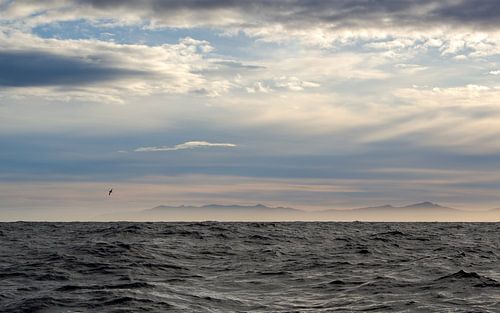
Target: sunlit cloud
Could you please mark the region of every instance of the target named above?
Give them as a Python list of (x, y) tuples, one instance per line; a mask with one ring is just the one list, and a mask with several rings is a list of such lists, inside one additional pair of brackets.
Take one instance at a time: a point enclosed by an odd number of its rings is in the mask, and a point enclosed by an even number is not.
[(212, 143), (204, 141), (190, 141), (170, 147), (166, 146), (152, 147), (140, 147), (134, 150), (136, 152), (162, 152), (169, 151), (186, 150), (190, 149), (209, 148), (229, 148), (236, 147), (236, 144), (228, 143)]
[(370, 2), (358, 0), (345, 2), (275, 1), (253, 1), (249, 3), (242, 1), (210, 1), (206, 2), (192, 1), (155, 0), (139, 4), (133, 1), (104, 1), (50, 0), (41, 4), (24, 1), (4, 1), (2, 6), (4, 19), (21, 28), (80, 19), (87, 20), (97, 25), (107, 26), (114, 25), (139, 25), (151, 29), (166, 27), (177, 28), (194, 28), (207, 27), (217, 29), (229, 36), (242, 33), (266, 42), (287, 42), (299, 40), (303, 44), (326, 48), (358, 42), (365, 42), (368, 47), (400, 53), (394, 50), (409, 48), (414, 50), (435, 47), (444, 55), (465, 53), (476, 57), (494, 54), (499, 52), (498, 15), (498, 3), (492, 0), (481, 1), (481, 5), (476, 5), (474, 1), (437, 1), (433, 0), (397, 2), (391, 1), (382, 1)]
[[(125, 95), (145, 95), (172, 93), (177, 94), (193, 93), (217, 96), (231, 88), (229, 82), (224, 79), (209, 79), (199, 72), (211, 68), (210, 60), (205, 59), (212, 48), (207, 41), (194, 40), (188, 37), (182, 38), (175, 44), (167, 44), (153, 47), (140, 44), (120, 44), (95, 40), (73, 40), (45, 39), (16, 31), (12, 33), (0, 33), (0, 91), (7, 95), (21, 94), (48, 97), (56, 93), (60, 97), (92, 100), (98, 95), (114, 97), (122, 101)], [(18, 87), (23, 87), (22, 93)]]

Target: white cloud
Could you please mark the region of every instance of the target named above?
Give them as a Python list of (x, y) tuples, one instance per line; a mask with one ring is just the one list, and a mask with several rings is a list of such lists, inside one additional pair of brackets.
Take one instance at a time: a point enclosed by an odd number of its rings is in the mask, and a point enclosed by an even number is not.
[[(73, 60), (87, 63), (98, 69), (102, 67), (111, 67), (120, 71), (137, 72), (139, 75), (116, 75), (111, 79), (101, 80), (67, 88), (61, 88), (57, 85), (24, 87), (21, 91), (17, 88), (4, 87), (0, 90), (1, 94), (14, 96), (18, 94), (42, 97), (53, 100), (66, 100), (70, 99), (105, 102), (123, 102), (124, 97), (132, 95), (175, 94), (195, 93), (211, 96), (218, 96), (227, 92), (231, 87), (230, 81), (220, 77), (209, 77), (201, 72), (215, 67), (211, 62), (209, 54), (214, 49), (207, 41), (197, 40), (188, 37), (181, 39), (175, 44), (166, 44), (158, 46), (150, 46), (139, 44), (121, 44), (96, 40), (77, 40), (45, 39), (17, 31), (4, 31), (0, 30), (0, 53), (28, 53), (32, 55), (51, 55), (54, 59)], [(50, 76), (52, 72), (45, 73)], [(72, 77), (67, 77), (70, 82)]]
[(260, 92), (264, 93), (268, 93), (273, 91), (273, 89), (265, 84), (264, 82), (258, 81), (259, 82), (255, 82), (252, 86), (248, 87), (246, 87), (246, 91), (249, 93), (256, 93)]
[(412, 64), (400, 63), (395, 65), (395, 67), (401, 72), (405, 73), (406, 74), (414, 74), (424, 70), (428, 69), (428, 67), (417, 64)]
[[(138, 3), (134, 1), (119, 1), (51, 0), (41, 2), (23, 1), (5, 1), (2, 5), (2, 17), (9, 25), (28, 31), (34, 26), (64, 21), (85, 20), (98, 26), (122, 25), (140, 25), (146, 28), (195, 28), (200, 27), (215, 28), (227, 35), (243, 33), (262, 41), (271, 42), (299, 42), (303, 45), (325, 48), (344, 46), (360, 43), (371, 49), (401, 53), (405, 50), (414, 51), (436, 47), (444, 56), (469, 54), (476, 57), (500, 54), (500, 33), (498, 29), (498, 3), (491, 1), (478, 7), (474, 1), (407, 1), (396, 4), (391, 1), (359, 1), (338, 2), (318, 1), (314, 2), (302, 1), (253, 1), (249, 3), (242, 1), (210, 1), (201, 3), (197, 1), (165, 1), (157, 0)], [(466, 17), (462, 12), (471, 12)]]
[(497, 108), (498, 104), (498, 99), (500, 99), (500, 88), (495, 86), (488, 86), (472, 84), (467, 84), (469, 85), (443, 88), (438, 87), (428, 88), (404, 88), (394, 91), (393, 94), (397, 97), (415, 105), (427, 107), (439, 107), (462, 106), (478, 107), (491, 105)]
[(362, 130), (359, 135), (358, 140), (361, 144), (393, 141), (406, 143), (416, 147), (424, 147), (446, 151), (451, 151), (476, 155), (487, 153), (497, 153), (500, 149), (500, 144), (494, 140), (500, 133), (500, 107), (497, 102), (500, 97), (500, 87), (471, 84), (465, 86), (447, 87), (427, 87), (401, 88), (393, 92), (395, 105), (381, 104), (377, 109), (365, 112), (367, 116), (380, 116), (383, 120), (369, 128)]
[(275, 84), (279, 87), (288, 89), (292, 91), (301, 91), (305, 89), (303, 88), (311, 88), (318, 87), (321, 85), (320, 84), (313, 82), (300, 80), (299, 78), (292, 76), (290, 77), (284, 76), (275, 79)]
[(191, 141), (176, 145), (172, 147), (165, 146), (155, 147), (140, 147), (134, 150), (136, 152), (154, 152), (173, 151), (190, 149), (218, 147), (229, 148), (236, 147), (236, 144), (228, 143), (212, 143), (204, 141)]
[(283, 90), (294, 91), (303, 91), (307, 88), (313, 88), (318, 87), (321, 85), (318, 83), (307, 81), (303, 81), (296, 77), (281, 76), (273, 79), (267, 82), (260, 81), (256, 82), (250, 87), (246, 87), (246, 91), (249, 93), (256, 93), (260, 92), (265, 93), (269, 93), (275, 91)]

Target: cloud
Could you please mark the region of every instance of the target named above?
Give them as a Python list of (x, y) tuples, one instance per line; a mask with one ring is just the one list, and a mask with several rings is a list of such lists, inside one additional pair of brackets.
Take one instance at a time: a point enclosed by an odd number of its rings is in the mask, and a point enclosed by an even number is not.
[(268, 93), (273, 91), (273, 90), (269, 85), (268, 87), (265, 83), (258, 81), (259, 82), (255, 82), (252, 86), (248, 87), (246, 87), (246, 91), (249, 93), (257, 93), (259, 92), (264, 93)]
[(299, 39), (304, 43), (330, 47), (333, 42), (341, 44), (354, 39), (378, 38), (388, 43), (377, 43), (378, 47), (383, 48), (405, 45), (430, 37), (434, 43), (439, 42), (446, 47), (453, 47), (460, 43), (460, 39), (454, 37), (477, 31), (483, 32), (485, 36), (475, 48), (491, 49), (492, 43), (498, 41), (498, 28), (500, 24), (500, 3), (495, 0), (470, 1), (466, 0), (413, 0), (405, 1), (383, 0), (376, 1), (356, 0), (325, 1), (289, 0), (268, 1), (264, 0), (250, 1), (233, 1), (217, 0), (213, 1), (183, 0), (120, 1), (112, 0), (49, 0), (42, 3), (35, 3), (31, 1), (4, 1), (2, 5), (2, 17), (13, 25), (24, 28), (61, 21), (88, 20), (95, 24), (110, 25), (145, 25), (151, 28), (171, 27), (178, 28), (214, 27), (222, 30), (227, 34), (236, 34), (240, 32), (268, 41), (286, 41)]
[(394, 57), (409, 56), (427, 49), (436, 49), (444, 56), (463, 58), (496, 55), (500, 53), (500, 3), (492, 0), (473, 1), (457, 0), (423, 0), (395, 1), (391, 0), (369, 1), (362, 0), (320, 1), (295, 0), (289, 1), (241, 1), (155, 0), (142, 2), (106, 0), (102, 1), (86, 0), (47, 0), (42, 4), (25, 1), (4, 1), (2, 19), (5, 24), (28, 32), (36, 26), (68, 21), (84, 21), (98, 27), (137, 25), (145, 29), (190, 29), (209, 28), (218, 33), (229, 36), (243, 34), (264, 42), (285, 42), (332, 49), (357, 44), (365, 49), (386, 52)]
[(207, 41), (193, 39), (189, 37), (181, 38), (178, 43), (149, 46), (141, 44), (122, 44), (89, 39), (81, 40), (46, 39), (18, 31), (3, 31), (0, 27), (0, 87), (3, 94), (17, 96), (19, 92), (8, 87), (23, 87), (22, 96), (49, 97), (53, 100), (70, 98), (74, 99), (99, 100), (111, 99), (121, 102), (123, 97), (131, 95), (174, 94), (200, 93), (211, 96), (218, 96), (228, 91), (232, 87), (225, 78), (204, 76), (203, 71), (216, 67), (207, 56), (213, 48)]
[(311, 88), (318, 87), (321, 85), (320, 84), (313, 82), (307, 81), (303, 81), (299, 79), (296, 77), (288, 77), (284, 76), (275, 79), (275, 83), (277, 87), (285, 88), (290, 90), (293, 91), (301, 91), (305, 89), (303, 88)]
[(204, 141), (189, 141), (184, 143), (176, 145), (172, 147), (165, 146), (155, 147), (140, 147), (134, 150), (136, 152), (153, 152), (174, 151), (181, 150), (194, 149), (210, 147), (218, 147), (229, 148), (236, 147), (236, 144), (228, 143), (212, 143)]
[(70, 18), (78, 11), (82, 16), (100, 18), (107, 16), (114, 18), (119, 11), (123, 19), (133, 19), (130, 15), (153, 19), (158, 23), (170, 23), (177, 26), (189, 23), (211, 25), (224, 25), (249, 23), (270, 22), (285, 24), (299, 23), (296, 27), (300, 28), (301, 24), (328, 24), (338, 28), (350, 28), (370, 25), (379, 27), (400, 26), (425, 27), (430, 24), (439, 25), (447, 24), (458, 25), (468, 24), (476, 27), (489, 28), (500, 25), (500, 13), (498, 1), (492, 0), (471, 1), (463, 0), (413, 0), (405, 1), (383, 0), (376, 1), (354, 0), (326, 1), (283, 0), (271, 1), (262, 0), (252, 1), (230, 1), (220, 0), (210, 1), (188, 0), (155, 0), (143, 2), (128, 0), (121, 1), (113, 0), (51, 0), (39, 5), (30, 1), (4, 1), (3, 5), (6, 17), (11, 18), (28, 17), (37, 18), (40, 13), (44, 13), (52, 18)]
[(404, 63), (400, 64), (396, 64), (394, 67), (398, 69), (399, 71), (404, 73), (407, 74), (412, 74), (420, 72), (428, 69), (428, 67), (419, 65), (417, 64), (407, 64)]
[(214, 64), (220, 65), (222, 67), (226, 67), (231, 69), (235, 69), (254, 70), (265, 69), (265, 67), (258, 65), (248, 64), (244, 64), (244, 63), (232, 60), (222, 60), (218, 61), (214, 60), (213, 63)]
[(443, 88), (438, 87), (428, 88), (404, 88), (396, 90), (393, 93), (399, 98), (411, 103), (420, 105), (428, 108), (433, 107), (467, 106), (474, 107), (489, 106), (496, 107), (500, 96), (500, 87), (496, 86), (489, 86), (472, 84), (468, 84), (464, 86), (460, 86)]
[(312, 88), (319, 87), (321, 84), (309, 81), (303, 81), (296, 77), (281, 76), (273, 79), (267, 82), (260, 81), (256, 82), (250, 87), (246, 87), (246, 91), (249, 93), (259, 93), (257, 92), (267, 93), (272, 92), (276, 90), (303, 91), (307, 88)]
[(92, 84), (104, 81), (110, 81), (131, 76), (146, 76), (147, 72), (138, 70), (114, 68), (86, 59), (33, 51), (10, 52), (0, 51), (0, 86), (9, 87), (57, 86), (68, 86)]

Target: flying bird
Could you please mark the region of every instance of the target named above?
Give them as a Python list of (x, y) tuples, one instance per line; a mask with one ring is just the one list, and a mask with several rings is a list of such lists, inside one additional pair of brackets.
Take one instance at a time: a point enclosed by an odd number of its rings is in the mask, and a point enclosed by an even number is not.
[(112, 194), (113, 190), (114, 189), (110, 189), (108, 193), (108, 197), (109, 196)]

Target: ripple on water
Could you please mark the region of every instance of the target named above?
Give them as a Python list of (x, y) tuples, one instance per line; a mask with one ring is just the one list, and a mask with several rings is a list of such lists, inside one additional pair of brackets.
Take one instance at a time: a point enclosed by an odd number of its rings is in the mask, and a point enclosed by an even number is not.
[(377, 312), (398, 311), (417, 312), (437, 311), (470, 312), (498, 312), (499, 273), (498, 269), (500, 233), (498, 223), (219, 223), (0, 223), (0, 312), (105, 312), (109, 311), (180, 312), (293, 312), (372, 311)]

